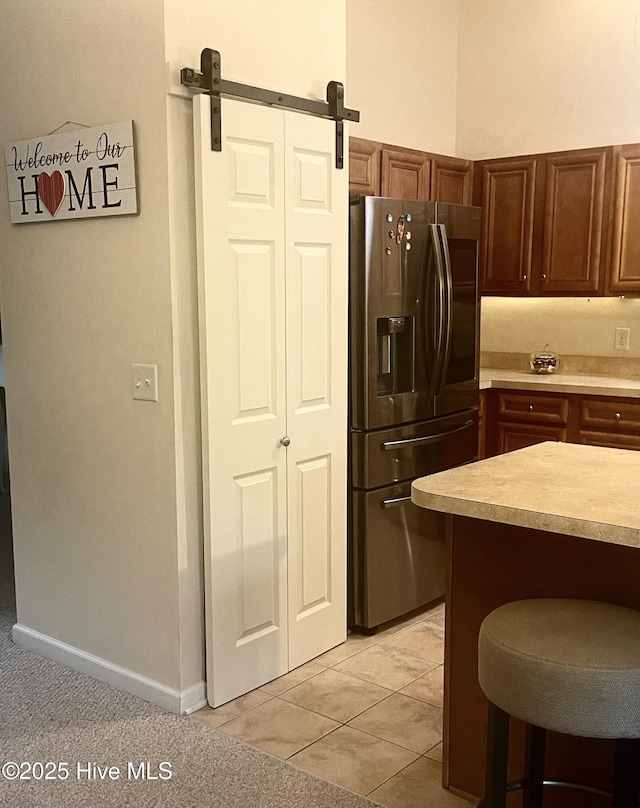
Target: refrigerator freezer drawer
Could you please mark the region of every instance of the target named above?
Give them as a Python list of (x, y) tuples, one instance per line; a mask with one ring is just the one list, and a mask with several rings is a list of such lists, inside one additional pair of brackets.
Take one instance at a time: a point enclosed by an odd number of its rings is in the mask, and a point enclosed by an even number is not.
[(368, 489), (438, 472), (470, 461), (477, 457), (478, 439), (478, 411), (473, 409), (415, 424), (372, 432), (352, 432), (352, 487)]
[(443, 596), (445, 587), (445, 515), (414, 506), (410, 499), (410, 484), (402, 484), (368, 492), (356, 491), (352, 493), (352, 518), (350, 542), (350, 562), (352, 566), (352, 583), (350, 611), (350, 625), (370, 629)]

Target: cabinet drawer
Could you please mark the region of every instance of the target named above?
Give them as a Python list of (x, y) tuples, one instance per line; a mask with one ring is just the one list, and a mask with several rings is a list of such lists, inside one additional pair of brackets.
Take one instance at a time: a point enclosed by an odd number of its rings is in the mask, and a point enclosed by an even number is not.
[(498, 397), (498, 419), (511, 419), (528, 422), (551, 424), (566, 425), (568, 416), (568, 399), (535, 394), (511, 393), (500, 393)]
[(519, 424), (499, 422), (497, 426), (497, 448), (499, 453), (503, 453), (526, 447), (544, 441), (557, 441), (566, 442), (567, 438), (566, 429), (562, 426), (541, 425), (533, 424)]
[(593, 430), (609, 429), (620, 432), (640, 435), (640, 401), (630, 400), (609, 400), (605, 398), (594, 398), (581, 398), (580, 407), (580, 427)]
[(640, 450), (640, 434), (632, 434), (618, 433), (614, 431), (610, 432), (602, 432), (586, 430), (581, 430), (579, 434), (579, 442), (583, 444), (615, 448)]

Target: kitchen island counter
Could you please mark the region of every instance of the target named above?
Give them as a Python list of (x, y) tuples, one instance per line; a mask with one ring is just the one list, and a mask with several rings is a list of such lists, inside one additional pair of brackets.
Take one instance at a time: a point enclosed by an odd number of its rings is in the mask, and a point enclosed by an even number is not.
[[(637, 502), (640, 485), (640, 453), (629, 450), (546, 442), (415, 480), (412, 487), (412, 499), (418, 506), (448, 513), (447, 572), (445, 603), (445, 671), (443, 785), (460, 794), (479, 797), (483, 791), (487, 703), (477, 681), (477, 641), (480, 624), (487, 614), (504, 603), (525, 598), (548, 597), (585, 598), (610, 602), (640, 610), (640, 509)], [(611, 788), (614, 742), (549, 733), (546, 779), (587, 782), (601, 788)], [(545, 808), (603, 808), (609, 803), (599, 795), (556, 789), (545, 795)], [(514, 780), (522, 776), (524, 739), (523, 724), (513, 720), (509, 777)]]
[(555, 442), (545, 442), (416, 480), (412, 487), (412, 501), (421, 507), (444, 512), (636, 547), (640, 547), (640, 508), (637, 501), (640, 488), (640, 453), (628, 450)]

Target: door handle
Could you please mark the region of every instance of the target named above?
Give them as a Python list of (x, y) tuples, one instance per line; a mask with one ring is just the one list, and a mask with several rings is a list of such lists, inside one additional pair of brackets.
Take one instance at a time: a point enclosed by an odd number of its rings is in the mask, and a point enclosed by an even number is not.
[(451, 261), (449, 252), (446, 228), (444, 224), (431, 225), (436, 255), (436, 264), (440, 286), (439, 293), (440, 308), (439, 329), (439, 339), (437, 369), (437, 373), (435, 377), (434, 395), (441, 395), (444, 385), (449, 361), (451, 346), (453, 301)]
[(470, 419), (461, 426), (445, 432), (427, 436), (421, 436), (413, 438), (400, 439), (396, 440), (382, 441), (380, 447), (382, 451), (387, 451), (410, 446), (412, 447), (424, 445), (440, 441), (451, 435), (464, 430), (473, 425), (474, 421)]
[[(435, 280), (436, 280), (434, 301), (435, 305), (435, 321), (436, 325), (435, 340), (435, 352), (431, 383), (431, 395), (437, 395), (439, 391), (439, 383), (443, 354), (443, 348), (446, 336), (445, 271), (439, 233), (439, 226), (435, 224), (430, 224), (429, 229), (431, 237), (435, 262)], [(425, 323), (429, 314), (425, 309)]]
[(395, 507), (399, 507), (407, 502), (411, 501), (411, 496), (409, 495), (395, 498), (383, 499), (380, 503), (381, 508), (386, 509)]
[(451, 347), (452, 289), (452, 281), (451, 266), (446, 229), (443, 224), (430, 224), (429, 228), (431, 235), (435, 260), (436, 296), (435, 294), (437, 328), (434, 366), (431, 382), (431, 394), (437, 396), (441, 394), (444, 385)]

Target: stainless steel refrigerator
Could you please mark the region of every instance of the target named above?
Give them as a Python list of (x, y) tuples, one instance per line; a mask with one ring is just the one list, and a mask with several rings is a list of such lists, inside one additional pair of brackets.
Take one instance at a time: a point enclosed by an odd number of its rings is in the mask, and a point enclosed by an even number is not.
[(445, 584), (444, 516), (412, 505), (409, 486), (415, 478), (469, 462), (478, 456), (478, 367), (479, 315), (477, 274), (481, 208), (376, 197), (352, 198), (350, 209), (350, 290), (349, 583), (349, 625), (369, 630), (443, 596)]

